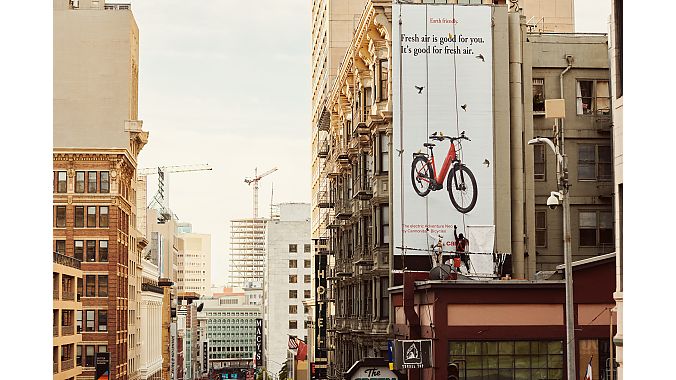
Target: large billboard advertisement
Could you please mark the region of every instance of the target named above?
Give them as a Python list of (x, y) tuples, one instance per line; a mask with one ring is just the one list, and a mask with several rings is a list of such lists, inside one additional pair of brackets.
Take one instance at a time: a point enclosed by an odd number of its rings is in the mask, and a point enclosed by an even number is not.
[[(456, 242), (468, 238), (473, 227), (489, 227), (473, 230), (494, 234), (493, 112), (492, 89), (492, 18), (490, 6), (394, 4), (393, 9), (393, 159), (393, 239), (395, 255), (427, 255), (431, 245), (443, 246), (443, 251), (456, 251)], [(483, 250), (493, 251), (487, 241), (492, 244), (492, 237), (481, 236)], [(465, 240), (465, 252), (479, 252), (472, 242)]]

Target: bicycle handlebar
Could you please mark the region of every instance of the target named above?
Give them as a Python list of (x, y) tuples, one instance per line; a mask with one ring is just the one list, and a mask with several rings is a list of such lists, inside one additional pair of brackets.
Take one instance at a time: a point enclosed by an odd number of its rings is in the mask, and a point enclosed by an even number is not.
[(464, 139), (470, 141), (472, 140), (465, 136), (465, 132), (464, 131), (457, 137), (453, 137), (441, 135), (438, 135), (437, 132), (433, 133), (429, 138), (430, 139), (439, 141), (443, 141), (445, 139), (451, 140), (451, 141)]

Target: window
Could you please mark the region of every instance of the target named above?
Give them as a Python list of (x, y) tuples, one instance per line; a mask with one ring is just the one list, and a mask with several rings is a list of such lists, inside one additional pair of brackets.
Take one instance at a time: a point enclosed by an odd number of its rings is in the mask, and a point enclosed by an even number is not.
[(297, 244), (289, 244), (289, 253), (297, 253)]
[(65, 171), (58, 171), (57, 174), (57, 181), (56, 192), (59, 193), (66, 193), (67, 191), (67, 172)]
[(289, 268), (297, 268), (297, 260), (289, 260)]
[(102, 262), (108, 262), (108, 241), (106, 240), (100, 240), (99, 243), (99, 261)]
[(96, 226), (96, 206), (87, 206), (87, 227), (91, 228), (95, 228)]
[(289, 329), (297, 329), (297, 326), (298, 324), (296, 320), (290, 320), (289, 323)]
[(76, 206), (75, 209), (75, 223), (74, 227), (76, 227), (80, 228), (84, 227), (84, 206)]
[(297, 297), (297, 290), (289, 290), (289, 298), (292, 299), (298, 298)]
[(99, 227), (108, 227), (109, 225), (109, 210), (108, 206), (100, 206), (99, 209)]
[(96, 276), (94, 275), (86, 275), (85, 278), (85, 296), (88, 297), (93, 297), (95, 296), (96, 286), (95, 282), (96, 280)]
[(614, 245), (613, 222), (613, 213), (604, 211), (580, 211), (579, 216), (579, 247), (586, 247), (609, 246)]
[(297, 314), (298, 310), (297, 305), (290, 305), (288, 306), (289, 312), (289, 314)]
[(311, 290), (304, 290), (304, 298), (307, 299), (311, 298)]
[(76, 361), (75, 366), (82, 366), (82, 346), (80, 345), (79, 344), (76, 348)]
[(102, 332), (107, 331), (107, 310), (98, 310), (98, 331)]
[(297, 275), (289, 275), (289, 283), (297, 283)]
[(363, 96), (364, 94), (363, 105), (364, 115), (362, 120), (366, 120), (367, 118), (371, 113), (371, 107), (373, 102), (372, 91), (371, 87), (364, 87), (364, 91)]
[(306, 260), (308, 259), (304, 260), (304, 268), (311, 268), (311, 260)]
[(94, 332), (95, 330), (95, 310), (86, 310), (85, 313), (86, 318), (85, 321), (86, 322), (85, 327), (85, 331), (88, 332)]
[(85, 367), (94, 367), (95, 346), (91, 345), (87, 345), (86, 347), (85, 345)]
[(388, 59), (384, 59), (379, 61), (379, 69), (380, 75), (379, 80), (380, 84), (378, 88), (379, 92), (379, 99), (382, 101), (387, 100), (389, 95), (388, 90)]
[(76, 315), (76, 323), (77, 333), (81, 333), (82, 331), (83, 314), (82, 310), (77, 310)]
[(64, 240), (56, 240), (55, 243), (55, 251), (60, 254), (65, 255), (66, 253), (66, 241)]
[(66, 206), (56, 206), (56, 222), (55, 226), (58, 228), (66, 227)]
[(87, 192), (90, 193), (96, 193), (97, 189), (97, 173), (94, 171), (89, 171), (87, 174)]
[(86, 243), (86, 261), (89, 262), (95, 262), (96, 260), (96, 241), (94, 240), (87, 240)]
[(98, 296), (101, 297), (107, 297), (108, 295), (108, 276), (106, 275), (99, 275), (98, 278)]
[(576, 106), (577, 115), (610, 115), (610, 100), (609, 85), (608, 81), (602, 80), (578, 80), (576, 89), (577, 93)]
[(540, 78), (533, 78), (532, 90), (533, 92), (533, 112), (541, 114), (545, 112), (545, 100), (544, 83), (544, 79)]
[(83, 262), (84, 252), (84, 241), (82, 240), (75, 240), (74, 243), (74, 257), (79, 260)]
[(546, 211), (535, 211), (535, 237), (536, 247), (547, 247), (547, 230), (546, 215)]
[(76, 171), (76, 175), (75, 190), (76, 193), (84, 193), (85, 191), (85, 172), (83, 171)]
[(609, 181), (613, 179), (612, 168), (612, 156), (610, 146), (605, 145), (583, 144), (578, 144), (578, 180)]
[(310, 253), (311, 251), (311, 244), (304, 244), (304, 253)]
[(98, 345), (97, 348), (98, 348), (98, 352), (103, 353), (108, 352), (108, 350), (107, 345)]
[(110, 191), (109, 172), (107, 171), (101, 171), (99, 175), (99, 179), (100, 183), (99, 188), (101, 193), (109, 193)]
[(545, 144), (536, 144), (532, 147), (534, 147), (534, 181), (546, 181), (546, 161), (545, 157), (546, 155)]
[(304, 283), (310, 283), (311, 281), (311, 276), (306, 274), (305, 276), (304, 274)]
[(477, 379), (481, 378), (494, 379), (561, 379), (565, 378), (563, 370), (564, 366), (563, 341), (449, 341), (450, 361), (458, 364), (461, 373), (460, 379)]
[(377, 147), (378, 155), (378, 168), (379, 174), (386, 174), (389, 170), (389, 138), (386, 133), (380, 133), (378, 140), (378, 149)]
[(380, 221), (381, 223), (380, 228), (380, 232), (381, 244), (389, 244), (389, 205), (382, 205), (380, 208)]
[(389, 319), (389, 313), (390, 309), (389, 304), (389, 294), (388, 290), (389, 286), (389, 278), (383, 276), (380, 280), (380, 319)]

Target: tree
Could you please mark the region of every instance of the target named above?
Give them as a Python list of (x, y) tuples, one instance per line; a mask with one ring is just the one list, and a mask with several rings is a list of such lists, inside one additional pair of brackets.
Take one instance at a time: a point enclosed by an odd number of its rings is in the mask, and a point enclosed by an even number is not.
[(284, 363), (278, 374), (278, 376), (279, 380), (286, 380), (289, 378), (288, 373), (288, 362), (289, 361), (285, 362)]

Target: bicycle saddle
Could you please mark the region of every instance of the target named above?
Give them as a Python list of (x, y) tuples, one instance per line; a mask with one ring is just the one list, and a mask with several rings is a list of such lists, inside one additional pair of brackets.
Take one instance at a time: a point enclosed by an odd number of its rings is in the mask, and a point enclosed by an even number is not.
[(433, 147), (436, 145), (433, 143), (424, 143), (423, 145), (426, 147)]

